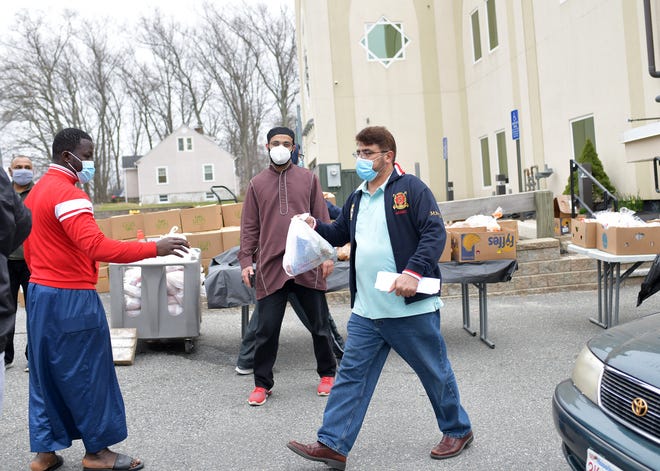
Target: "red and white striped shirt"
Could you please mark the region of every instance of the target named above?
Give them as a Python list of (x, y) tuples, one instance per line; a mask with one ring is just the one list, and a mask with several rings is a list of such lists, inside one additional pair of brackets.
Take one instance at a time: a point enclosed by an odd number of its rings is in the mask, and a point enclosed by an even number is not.
[(98, 278), (98, 261), (126, 263), (157, 256), (156, 243), (120, 241), (107, 238), (101, 231), (95, 221), (92, 204), (87, 194), (75, 185), (78, 177), (71, 170), (56, 164), (51, 164), (48, 171), (35, 185), (26, 199), (24, 204), (32, 211), (32, 231), (24, 244), (25, 258), (31, 273), (30, 282), (57, 288), (74, 289), (94, 289)]

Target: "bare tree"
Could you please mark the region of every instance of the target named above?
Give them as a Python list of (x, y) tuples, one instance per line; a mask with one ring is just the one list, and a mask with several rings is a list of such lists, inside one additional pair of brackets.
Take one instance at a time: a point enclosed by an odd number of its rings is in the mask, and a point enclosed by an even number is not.
[(207, 132), (214, 134), (218, 132), (216, 120), (205, 119), (206, 114), (213, 115), (213, 111), (207, 108), (211, 94), (212, 83), (203, 72), (203, 67), (195, 53), (194, 41), (195, 37), (194, 32), (173, 21), (167, 22), (158, 11), (155, 16), (150, 18), (143, 17), (140, 21), (141, 27), (140, 41), (153, 53), (157, 67), (166, 68), (172, 72), (177, 84), (179, 101), (176, 105), (176, 112), (179, 116), (182, 123), (205, 128)]
[(264, 2), (251, 7), (244, 4), (244, 8), (238, 15), (237, 21), (230, 23), (234, 33), (238, 35), (259, 59), (257, 69), (264, 85), (273, 97), (278, 114), (276, 119), (278, 125), (295, 128), (295, 117), (293, 113), (293, 105), (299, 90), (299, 84), (297, 72), (296, 38), (295, 34), (294, 15), (284, 4), (274, 16)]
[(241, 19), (229, 17), (209, 5), (206, 12), (204, 33), (199, 39), (199, 59), (212, 79), (224, 103), (226, 138), (225, 143), (229, 151), (235, 158), (241, 193), (245, 191), (250, 178), (263, 168), (259, 161), (258, 141), (263, 120), (268, 108), (263, 85), (256, 69), (260, 58), (256, 55), (257, 50), (251, 48), (235, 34)]
[(250, 179), (266, 165), (267, 157), (260, 143), (263, 124), (272, 121), (293, 127), (292, 108), (297, 89), (295, 42), (292, 14), (284, 7), (275, 15), (264, 5), (220, 10), (212, 4), (206, 4), (203, 23), (184, 28), (181, 24), (158, 13), (152, 18), (142, 18), (129, 47), (120, 47), (113, 40), (113, 23), (106, 20), (101, 23), (82, 22), (74, 13), (65, 11), (61, 23), (25, 12), (15, 16), (15, 33), (0, 43), (0, 126), (4, 137), (12, 135), (12, 149), (31, 150), (40, 166), (49, 164), (52, 138), (62, 128), (72, 126), (87, 130), (95, 139), (97, 173), (91, 188), (95, 202), (105, 200), (110, 189), (120, 181), (122, 147), (128, 147), (134, 156), (152, 148), (169, 135), (181, 124), (202, 127), (206, 133), (220, 140), (236, 160), (235, 165), (242, 193)]
[[(14, 35), (3, 42), (3, 51), (1, 59), (3, 66), (0, 72), (0, 89), (4, 90), (0, 98), (0, 105), (3, 109), (2, 120), (19, 123), (20, 135), (14, 147), (34, 151), (38, 166), (47, 166), (50, 161), (52, 136), (66, 125), (80, 119), (76, 111), (80, 109), (77, 82), (70, 64), (72, 32), (70, 17), (65, 19), (65, 25), (53, 32), (45, 23), (43, 17), (32, 17), (24, 12), (17, 15)], [(50, 31), (51, 35), (46, 37), (43, 31)]]
[(120, 173), (121, 141), (123, 126), (123, 113), (125, 97), (120, 79), (124, 61), (124, 54), (112, 50), (108, 43), (107, 35), (97, 31), (101, 28), (91, 28), (81, 33), (82, 41), (88, 56), (86, 61), (88, 65), (82, 74), (88, 105), (91, 113), (95, 119), (95, 123), (89, 128), (94, 130), (96, 174), (94, 180), (94, 201), (107, 201), (110, 191), (118, 186), (121, 179)]

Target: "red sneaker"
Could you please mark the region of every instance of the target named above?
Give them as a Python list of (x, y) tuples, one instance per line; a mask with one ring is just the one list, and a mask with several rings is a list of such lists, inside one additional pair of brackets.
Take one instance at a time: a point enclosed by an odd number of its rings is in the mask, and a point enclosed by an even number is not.
[(317, 394), (320, 396), (328, 396), (334, 383), (335, 378), (326, 376), (327, 377), (321, 377), (317, 390)]
[(264, 404), (267, 400), (268, 396), (272, 394), (272, 390), (267, 390), (262, 387), (255, 387), (248, 399), (248, 403), (252, 406), (259, 406)]

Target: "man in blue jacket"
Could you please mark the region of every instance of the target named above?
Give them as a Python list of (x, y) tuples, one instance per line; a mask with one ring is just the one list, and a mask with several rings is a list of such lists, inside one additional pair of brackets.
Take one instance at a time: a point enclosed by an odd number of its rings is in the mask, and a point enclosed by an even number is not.
[[(461, 404), (457, 385), (440, 331), (440, 308), (442, 304), (438, 293), (426, 294), (416, 292), (421, 277), (441, 278), (438, 263), (446, 238), (443, 221), (432, 191), (416, 177), (405, 174), (395, 162), (396, 144), (393, 136), (386, 128), (366, 127), (357, 135), (356, 170), (363, 183), (347, 200), (342, 209), (342, 214), (332, 223), (326, 224), (309, 217), (308, 222), (335, 247), (351, 242), (349, 289), (351, 294), (352, 313), (347, 326), (348, 333), (343, 359), (323, 416), (323, 423), (317, 434), (318, 442), (308, 445), (290, 441), (287, 447), (306, 459), (323, 462), (336, 469), (344, 470), (347, 456), (356, 440), (377, 382), (390, 350), (394, 349), (411, 367), (420, 379), (431, 402), (443, 438), (431, 451), (431, 458), (442, 459), (457, 456), (473, 441), (470, 419)], [(386, 293), (375, 288), (376, 275), (380, 271), (400, 273)]]

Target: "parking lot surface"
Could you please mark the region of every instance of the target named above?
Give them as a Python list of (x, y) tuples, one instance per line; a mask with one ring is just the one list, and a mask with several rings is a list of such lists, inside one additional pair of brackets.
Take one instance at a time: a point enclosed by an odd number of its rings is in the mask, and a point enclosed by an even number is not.
[[(446, 299), (442, 314), (442, 329), (466, 410), (474, 424), (475, 442), (458, 457), (443, 461), (430, 460), (429, 451), (441, 438), (425, 392), (412, 370), (395, 354), (391, 353), (379, 382), (360, 435), (348, 459), (348, 470), (567, 470), (551, 417), (551, 398), (556, 384), (569, 376), (575, 357), (589, 337), (604, 331), (587, 320), (597, 314), (597, 293), (580, 291), (526, 296), (490, 296), (489, 301), (489, 336), (496, 346), (493, 350), (462, 329), (461, 299)], [(172, 471), (233, 470), (327, 470), (323, 464), (307, 462), (284, 447), (289, 440), (314, 442), (326, 400), (316, 395), (317, 381), (311, 338), (290, 308), (285, 318), (275, 376), (273, 395), (263, 407), (250, 407), (246, 400), (253, 387), (252, 376), (239, 376), (233, 371), (240, 342), (240, 308), (217, 310), (203, 309), (202, 335), (196, 340), (194, 352), (186, 355), (182, 343), (141, 343), (133, 365), (116, 367), (127, 410), (129, 437), (113, 449), (143, 458), (146, 470)], [(27, 415), (28, 393), (28, 374), (24, 373), (25, 359), (18, 353), (14, 367), (6, 371), (5, 411), (0, 419), (0, 470), (27, 470), (30, 458)], [(639, 280), (630, 280), (621, 288), (620, 321), (625, 322), (660, 310), (660, 296), (653, 296), (636, 309)], [(343, 334), (351, 308), (340, 296), (330, 297), (330, 309)], [(79, 441), (61, 452), (65, 460), (63, 471), (80, 470), (83, 447)], [(25, 346), (25, 311), (19, 310), (15, 350), (22, 353)], [(472, 327), (478, 326), (476, 294), (472, 293)], [(109, 311), (109, 295), (101, 296)]]

